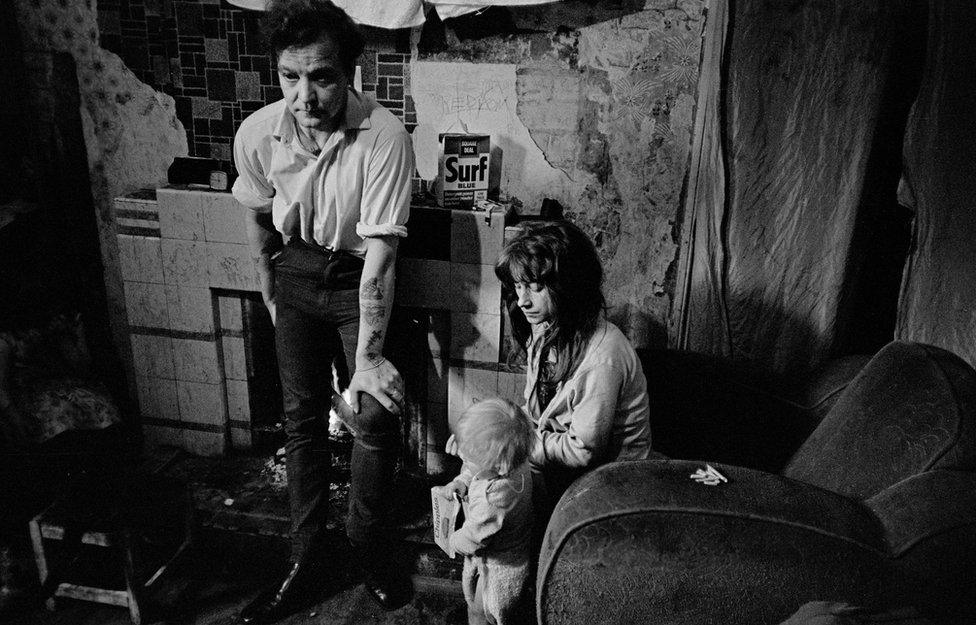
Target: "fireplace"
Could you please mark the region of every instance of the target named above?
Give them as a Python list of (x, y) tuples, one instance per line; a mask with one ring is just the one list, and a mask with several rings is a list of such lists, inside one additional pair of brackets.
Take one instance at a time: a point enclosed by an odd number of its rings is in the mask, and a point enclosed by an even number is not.
[[(248, 250), (241, 207), (231, 194), (180, 188), (162, 188), (117, 198), (114, 206), (125, 291), (133, 370), (144, 437), (149, 444), (170, 444), (200, 455), (212, 456), (261, 446), (262, 438), (280, 427), (281, 408), (270, 321), (259, 298), (256, 268)], [(407, 392), (404, 432), (405, 456), (431, 474), (441, 472), (450, 415), (479, 399), (497, 394), (518, 401), (524, 379), (523, 367), (505, 363), (500, 285), (491, 266), (501, 247), (505, 231), (502, 214), (415, 207), (398, 263), (397, 296), (387, 351), (404, 376)]]

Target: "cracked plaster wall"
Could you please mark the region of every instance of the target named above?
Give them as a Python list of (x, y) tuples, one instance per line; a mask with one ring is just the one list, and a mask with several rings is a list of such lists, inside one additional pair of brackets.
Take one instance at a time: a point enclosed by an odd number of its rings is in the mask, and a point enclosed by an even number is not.
[(664, 346), (678, 253), (680, 197), (688, 166), (705, 6), (702, 0), (648, 1), (639, 7), (620, 7), (621, 3), (568, 2), (513, 13), (521, 34), (462, 41), (448, 37), (448, 49), (426, 56), (425, 60), (516, 64), (517, 114), (551, 167), (563, 170), (565, 183), (532, 189), (531, 180), (553, 180), (544, 172), (524, 171), (521, 201), (531, 208), (545, 197), (556, 199), (566, 208), (568, 217), (582, 226), (593, 238), (607, 271), (605, 289), (613, 318), (638, 346)]
[[(561, 3), (511, 11), (520, 34), (459, 41), (455, 37), (444, 51), (422, 57), (430, 60), (516, 64), (517, 114), (551, 166), (564, 173), (561, 185), (531, 190), (531, 182), (540, 172), (525, 171), (525, 203), (538, 203), (543, 196), (557, 199), (594, 240), (607, 270), (606, 290), (612, 317), (638, 345), (664, 345), (678, 246), (680, 195), (688, 164), (705, 0), (606, 1), (594, 4), (568, 0)], [(186, 131), (176, 117), (173, 99), (139, 82), (118, 56), (99, 47), (95, 0), (16, 0), (27, 55), (61, 50), (74, 56), (77, 68), (93, 196), (97, 212), (112, 324), (118, 340), (125, 316), (111, 208), (112, 198), (139, 188), (154, 187), (165, 180), (166, 169), (175, 156), (188, 154)]]
[(176, 117), (173, 99), (150, 88), (138, 80), (117, 55), (100, 48), (95, 0), (15, 0), (17, 17), (28, 67), (44, 67), (46, 63), (34, 61), (52, 53), (69, 53), (74, 59), (79, 87), (84, 140), (86, 144), (93, 202), (95, 206), (113, 339), (123, 359), (129, 360), (124, 299), (112, 207), (113, 198), (141, 188), (154, 188), (166, 182), (167, 168), (175, 157), (187, 154), (187, 140), (182, 126)]

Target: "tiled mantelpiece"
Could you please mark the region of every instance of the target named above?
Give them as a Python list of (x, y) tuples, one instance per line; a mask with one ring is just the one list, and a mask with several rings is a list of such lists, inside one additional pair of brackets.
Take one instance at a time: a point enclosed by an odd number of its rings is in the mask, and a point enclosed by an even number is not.
[[(504, 364), (502, 344), (504, 324), (501, 306), (501, 285), (494, 273), (494, 262), (502, 248), (505, 232), (503, 214), (414, 207), (409, 227), (410, 235), (401, 245), (396, 284), (396, 306), (423, 312), (427, 319), (427, 377), (426, 418), (422, 420), (422, 431), (415, 434), (421, 447), (418, 452), (429, 472), (438, 474), (444, 460), (444, 444), (448, 436), (447, 421), (475, 401), (494, 396), (503, 396), (520, 404), (525, 380), (524, 367)], [(410, 392), (410, 378), (405, 374)]]
[(250, 447), (250, 419), (244, 358), (241, 293), (258, 290), (256, 268), (248, 250), (240, 206), (230, 194), (170, 189), (157, 189), (154, 200), (149, 193), (143, 192), (115, 200), (115, 213), (135, 376), (146, 442), (176, 445), (201, 455), (223, 454), (229, 443), (236, 447)]
[[(241, 206), (227, 193), (165, 188), (115, 199), (115, 212), (138, 397), (146, 443), (176, 445), (199, 455), (220, 455), (230, 447), (247, 449), (251, 444), (250, 414), (241, 297), (258, 290), (256, 268), (248, 250)], [(428, 352), (419, 362), (426, 362), (427, 375), (406, 375), (423, 414), (411, 416), (412, 446), (420, 463), (436, 471), (447, 434), (447, 416), (481, 398), (497, 394), (519, 400), (524, 377), (521, 368), (500, 364), (502, 325), (500, 286), (491, 267), (505, 236), (502, 216), (473, 212), (415, 208), (410, 229), (414, 239), (402, 246), (397, 277), (397, 305), (425, 320)], [(426, 378), (426, 388), (416, 388), (418, 379)]]

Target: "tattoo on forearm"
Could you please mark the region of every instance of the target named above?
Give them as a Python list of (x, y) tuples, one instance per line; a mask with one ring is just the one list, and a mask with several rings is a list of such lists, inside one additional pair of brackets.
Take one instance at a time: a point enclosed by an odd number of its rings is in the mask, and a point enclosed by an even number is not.
[(370, 326), (382, 325), (386, 318), (387, 310), (386, 306), (381, 304), (364, 304), (360, 306), (362, 320)]
[(370, 354), (380, 351), (376, 348), (382, 343), (384, 335), (382, 331), (374, 329), (369, 336), (365, 349), (368, 358)]
[(366, 359), (371, 362), (375, 362), (382, 357), (381, 353), (382, 343), (384, 335), (382, 331), (374, 329), (368, 337), (364, 352)]
[(360, 294), (361, 299), (366, 300), (378, 300), (382, 301), (384, 299), (383, 288), (379, 278), (374, 277), (367, 280), (361, 285)]

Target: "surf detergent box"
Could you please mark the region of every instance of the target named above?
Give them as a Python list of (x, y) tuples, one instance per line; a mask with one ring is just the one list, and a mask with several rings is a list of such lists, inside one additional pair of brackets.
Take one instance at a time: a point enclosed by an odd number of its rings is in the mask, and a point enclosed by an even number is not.
[(491, 148), (489, 135), (449, 133), (439, 136), (442, 148), (439, 160), (439, 178), (437, 186), (437, 204), (443, 208), (464, 209), (472, 209), (475, 201), (488, 199), (489, 181), (491, 166)]

